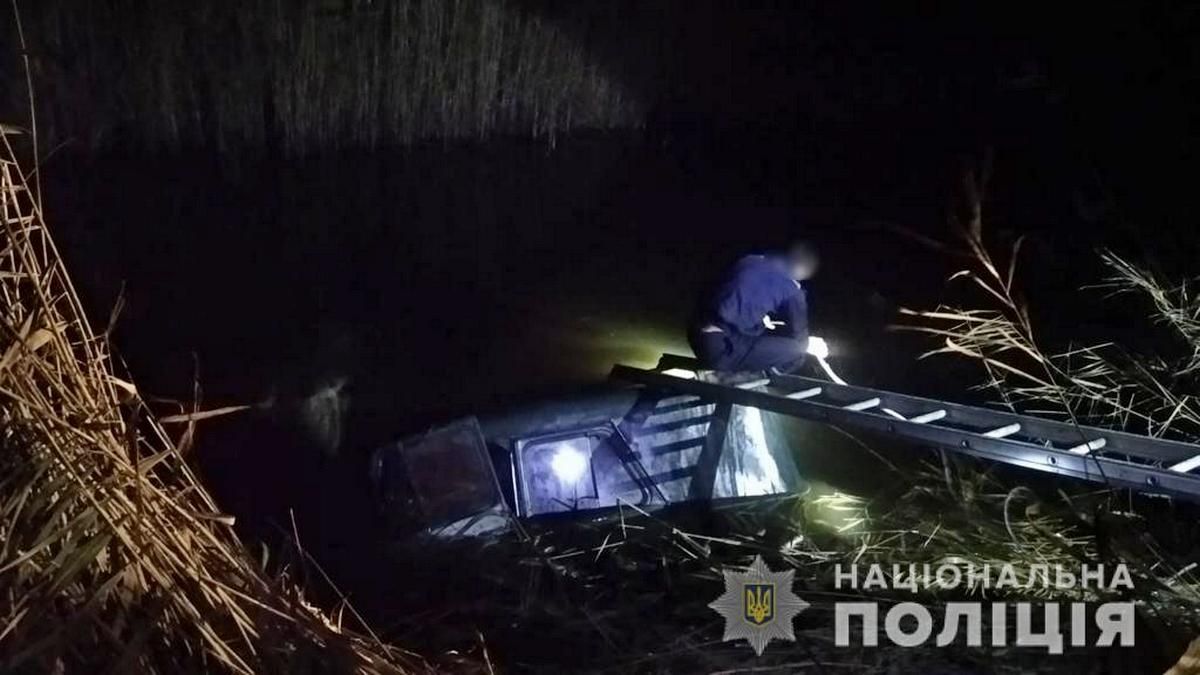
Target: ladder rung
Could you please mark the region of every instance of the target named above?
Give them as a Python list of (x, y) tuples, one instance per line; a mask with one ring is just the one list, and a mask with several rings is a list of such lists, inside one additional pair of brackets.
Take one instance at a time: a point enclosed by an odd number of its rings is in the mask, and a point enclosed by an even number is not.
[(1016, 433), (1021, 429), (1021, 425), (1018, 423), (1014, 423), (1003, 426), (985, 432), (981, 435), (992, 438), (1004, 438)]
[(676, 377), (683, 379), (697, 379), (697, 374), (695, 371), (681, 368), (671, 368), (661, 371), (664, 375)]
[(947, 416), (947, 411), (943, 409), (939, 409), (931, 412), (925, 413), (912, 417), (908, 421), (920, 424), (923, 424), (943, 419)]
[(1075, 446), (1068, 449), (1068, 452), (1076, 454), (1087, 454), (1105, 447), (1107, 441), (1103, 438), (1097, 438)]
[(1200, 467), (1200, 455), (1197, 455), (1169, 467), (1169, 470), (1181, 473), (1186, 473)]
[[(617, 366), (612, 375), (650, 386), (743, 406), (748, 406), (800, 418), (877, 430), (947, 449), (981, 455), (989, 459), (1093, 481), (1103, 480), (1149, 492), (1181, 495), (1200, 501), (1200, 445), (1104, 429), (1084, 427), (1063, 422), (846, 385), (792, 375), (780, 375), (741, 384), (687, 380), (657, 372)], [(661, 363), (691, 370), (697, 366), (691, 361), (669, 361), (665, 357)], [(1050, 453), (1043, 462), (1031, 462), (1031, 447)], [(1090, 470), (1093, 461), (1104, 468), (1104, 474)], [(969, 438), (989, 441), (976, 447)], [(1065, 460), (1065, 455), (1060, 452), (1076, 456), (1076, 460)]]
[(846, 410), (855, 411), (861, 411), (873, 408), (880, 405), (881, 399), (877, 397), (873, 397), (859, 402), (850, 404), (842, 407)]

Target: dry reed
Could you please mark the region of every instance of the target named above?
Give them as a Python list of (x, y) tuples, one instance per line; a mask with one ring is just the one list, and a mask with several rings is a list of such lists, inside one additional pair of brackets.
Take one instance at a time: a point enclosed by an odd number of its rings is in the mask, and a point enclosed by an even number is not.
[(270, 579), (243, 550), (232, 528), (232, 518), (221, 513), (185, 461), (182, 450), (164, 432), (130, 383), (116, 377), (105, 340), (91, 329), (44, 222), (41, 206), (14, 149), (18, 131), (0, 125), (0, 417), (0, 670), (7, 672), (323, 672), (396, 673), (423, 671), (428, 667), (417, 657), (356, 633), (307, 603), (299, 590), (284, 578)]
[(549, 139), (570, 130), (622, 128), (639, 125), (645, 112), (633, 89), (623, 82), (638, 73), (617, 73), (593, 54), (585, 29), (553, 22), (522, 3), (508, 0), (466, 0), (350, 2), (331, 0), (166, 3), (131, 0), (89, 0), (31, 3), (28, 9), (34, 72), (48, 141), (105, 142), (130, 129), (153, 145), (177, 149), (201, 144), (222, 150), (259, 149), (275, 144), (290, 155), (347, 147), (370, 148), (428, 140), (471, 139), (503, 134)]
[[(943, 345), (925, 355), (950, 354), (976, 360), (986, 372), (986, 385), (1010, 409), (1154, 436), (1168, 436), (1194, 443), (1200, 440), (1200, 416), (1188, 377), (1200, 361), (1200, 300), (1190, 293), (1186, 284), (1172, 286), (1110, 252), (1100, 254), (1111, 275), (1099, 286), (1112, 292), (1141, 294), (1151, 305), (1145, 324), (1162, 324), (1169, 329), (1171, 339), (1162, 343), (1164, 354), (1138, 354), (1114, 341), (1071, 347), (1059, 353), (1049, 353), (1041, 346), (1029, 311), (1016, 286), (1020, 238), (1008, 250), (1005, 260), (995, 255), (985, 243), (982, 207), (987, 174), (967, 174), (963, 191), (963, 216), (951, 223), (962, 235), (962, 247), (950, 247), (968, 266), (951, 277), (981, 292), (973, 305), (942, 305), (933, 310), (903, 310), (909, 323), (899, 327), (939, 337)], [(1138, 580), (1137, 600), (1169, 623), (1195, 632), (1200, 599), (1197, 553), (1189, 537), (1168, 543), (1156, 539), (1161, 528), (1139, 510), (1159, 506), (1110, 489), (1091, 494), (1076, 490), (1054, 504), (1045, 504), (1033, 491), (1019, 488), (1023, 501), (1037, 506), (1039, 520), (1053, 512), (1060, 526), (1037, 525), (1048, 535), (1038, 538), (1040, 552), (1060, 548), (1070, 539), (1074, 544), (1059, 553), (1091, 558), (1091, 536), (1077, 540), (1072, 532), (1094, 530), (1107, 531), (1108, 555), (1128, 565)], [(1039, 561), (1037, 556), (1023, 555), (1019, 546), (1010, 552), (1019, 559)], [(1031, 541), (1027, 534), (1018, 533), (1006, 545)], [(967, 474), (976, 483), (986, 477)], [(1076, 521), (1070, 532), (1061, 525)], [(987, 550), (973, 545), (965, 549)], [(1008, 519), (1007, 500), (1003, 514)]]

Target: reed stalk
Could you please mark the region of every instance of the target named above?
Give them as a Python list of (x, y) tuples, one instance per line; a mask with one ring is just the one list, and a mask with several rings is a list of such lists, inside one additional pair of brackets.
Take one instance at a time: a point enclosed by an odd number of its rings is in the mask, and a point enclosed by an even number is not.
[(221, 512), (191, 469), (181, 448), (165, 432), (132, 383), (116, 374), (105, 337), (92, 330), (46, 225), (41, 204), (14, 145), (24, 136), (14, 128), (0, 125), (0, 668), (4, 672), (318, 672), (413, 673), (429, 668), (419, 657), (374, 639), (364, 625), (351, 626), (311, 605), (286, 577), (270, 578), (243, 548), (233, 530), (233, 518)]

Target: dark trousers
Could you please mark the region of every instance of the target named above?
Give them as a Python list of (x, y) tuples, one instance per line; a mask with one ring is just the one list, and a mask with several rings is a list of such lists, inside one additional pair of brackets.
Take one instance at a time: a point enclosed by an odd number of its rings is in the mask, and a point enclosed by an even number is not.
[(749, 371), (775, 368), (783, 372), (795, 372), (803, 365), (806, 355), (806, 346), (799, 340), (769, 333), (753, 336), (724, 332), (701, 332), (695, 329), (688, 337), (696, 357), (707, 367), (719, 371)]

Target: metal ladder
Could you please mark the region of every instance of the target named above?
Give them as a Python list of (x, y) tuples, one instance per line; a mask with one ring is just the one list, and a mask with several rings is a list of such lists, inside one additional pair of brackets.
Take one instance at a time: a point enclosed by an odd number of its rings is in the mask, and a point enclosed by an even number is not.
[(724, 403), (752, 407), (800, 418), (871, 431), (987, 459), (1041, 471), (1158, 494), (1169, 494), (1200, 502), (1200, 446), (984, 408), (975, 407), (798, 376), (776, 375), (734, 384), (718, 384), (693, 379), (699, 363), (686, 357), (664, 355), (655, 369), (642, 369), (619, 365), (611, 371), (614, 378)]

